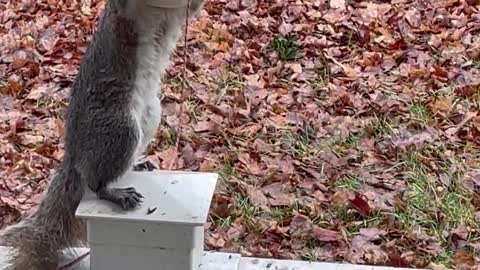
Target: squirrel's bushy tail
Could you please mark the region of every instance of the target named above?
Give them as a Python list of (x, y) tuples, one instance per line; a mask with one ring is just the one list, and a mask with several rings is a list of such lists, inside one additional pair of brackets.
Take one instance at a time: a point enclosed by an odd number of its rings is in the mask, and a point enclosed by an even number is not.
[(20, 222), (8, 228), (0, 234), (1, 240), (4, 244), (15, 249), (12, 253), (6, 269), (11, 270), (54, 270), (59, 267), (60, 253), (62, 249), (66, 249), (81, 244), (85, 239), (86, 228), (83, 222), (75, 218), (75, 212), (82, 198), (84, 191), (84, 182), (78, 172), (69, 166), (62, 165), (58, 170), (56, 174), (53, 178), (42, 201), (35, 212)]

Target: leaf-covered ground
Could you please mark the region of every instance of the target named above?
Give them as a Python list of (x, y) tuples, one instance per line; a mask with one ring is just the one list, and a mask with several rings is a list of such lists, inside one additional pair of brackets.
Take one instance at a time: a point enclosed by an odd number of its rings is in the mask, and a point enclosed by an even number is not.
[[(478, 2), (473, 0), (411, 0), (379, 1), (313, 0), (211, 0), (200, 17), (190, 25), (186, 50), (181, 39), (163, 87), (164, 121), (146, 156), (163, 169), (220, 172), (221, 180), (211, 210), (205, 244), (208, 249), (239, 252), (254, 256), (400, 266), (473, 268), (480, 260), (480, 86), (480, 15)], [(0, 0), (0, 227), (15, 222), (39, 202), (49, 177), (62, 157), (63, 113), (70, 87), (103, 5), (102, 1), (54, 0)], [(184, 65), (188, 68), (185, 81), (183, 75)], [(188, 63), (183, 63), (185, 49)]]

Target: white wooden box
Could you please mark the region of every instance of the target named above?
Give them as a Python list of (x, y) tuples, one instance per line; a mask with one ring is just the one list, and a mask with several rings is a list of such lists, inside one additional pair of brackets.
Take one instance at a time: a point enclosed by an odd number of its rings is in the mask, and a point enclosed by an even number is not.
[[(91, 252), (90, 259), (91, 270), (155, 270), (160, 268), (164, 270), (193, 270), (199, 268), (203, 252), (204, 234), (204, 225), (208, 216), (208, 212), (218, 176), (210, 173), (171, 172), (165, 171), (155, 171), (151, 172), (130, 172), (111, 187), (135, 187), (145, 198), (141, 206), (131, 211), (125, 211), (111, 202), (100, 200), (91, 192), (85, 195), (77, 210), (76, 215), (80, 218), (86, 219), (88, 228), (88, 240)], [(157, 209), (152, 213), (148, 215), (148, 209)]]

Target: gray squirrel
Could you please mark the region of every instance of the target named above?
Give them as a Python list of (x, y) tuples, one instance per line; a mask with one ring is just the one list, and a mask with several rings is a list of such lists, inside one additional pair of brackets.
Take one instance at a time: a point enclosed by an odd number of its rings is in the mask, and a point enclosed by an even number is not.
[[(144, 166), (140, 163), (135, 164), (137, 157), (153, 139), (161, 118), (161, 108), (158, 96), (162, 74), (167, 66), (186, 19), (187, 8), (162, 8), (149, 6), (144, 0), (108, 0), (96, 31), (80, 66), (79, 72), (74, 81), (68, 107), (65, 113), (65, 155), (54, 175), (38, 208), (30, 215), (20, 222), (5, 229), (0, 236), (0, 242), (15, 249), (5, 269), (14, 270), (54, 270), (58, 268), (62, 249), (67, 249), (84, 243), (86, 232), (85, 223), (75, 218), (75, 212), (87, 188), (95, 192), (100, 199), (111, 201), (125, 210), (133, 209), (141, 203), (143, 196), (132, 187), (120, 189), (109, 188), (108, 185), (130, 170), (152, 170), (151, 166)], [(188, 12), (193, 18), (203, 6), (205, 0), (191, 0)]]

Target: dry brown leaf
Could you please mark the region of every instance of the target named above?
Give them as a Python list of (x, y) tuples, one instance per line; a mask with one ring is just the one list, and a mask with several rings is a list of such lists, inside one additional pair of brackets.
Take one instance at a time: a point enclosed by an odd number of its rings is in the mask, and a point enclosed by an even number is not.
[(315, 238), (319, 241), (324, 242), (337, 242), (342, 241), (343, 238), (340, 232), (332, 230), (322, 228), (317, 226), (313, 226), (313, 234)]

